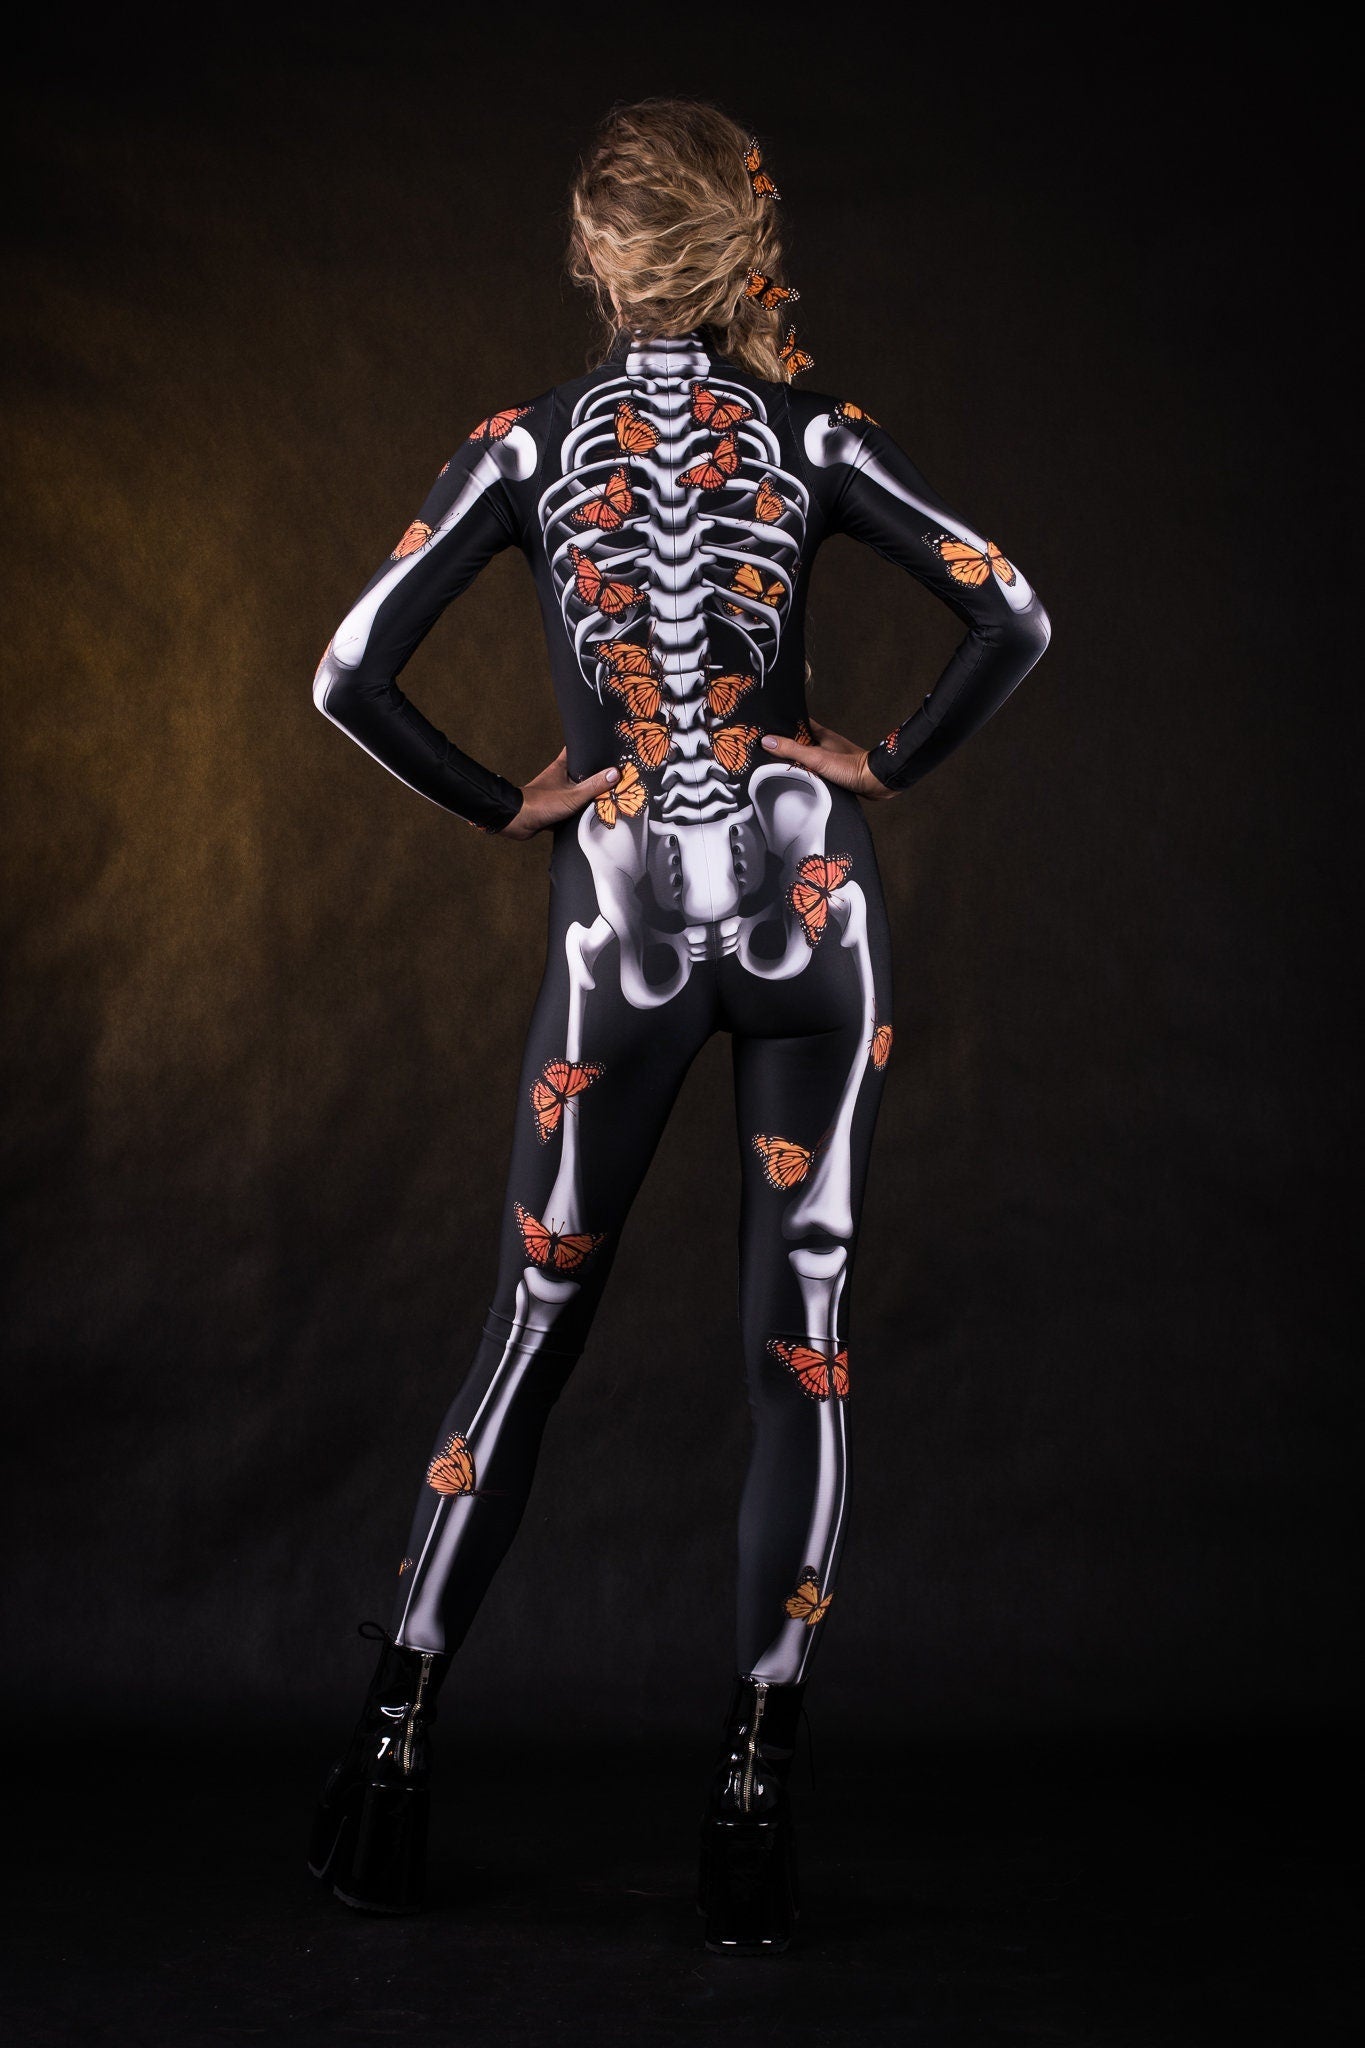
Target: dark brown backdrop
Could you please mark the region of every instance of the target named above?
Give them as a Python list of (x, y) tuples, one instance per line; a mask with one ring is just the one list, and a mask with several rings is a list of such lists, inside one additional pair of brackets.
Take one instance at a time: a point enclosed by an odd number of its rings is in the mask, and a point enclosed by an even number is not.
[[(708, 93), (760, 128), (781, 185), (814, 382), (872, 408), (942, 491), (1022, 559), (1054, 616), (1054, 648), (991, 727), (920, 790), (872, 815), (896, 931), (898, 1040), (869, 1195), (854, 1313), (854, 1519), (818, 1683), (837, 1720), (991, 1729), (1182, 1725), (1341, 1713), (1349, 1378), (1339, 1328), (1349, 1030), (1341, 909), (1344, 496), (1301, 397), (1333, 386), (1327, 257), (1285, 124), (1315, 113), (1292, 49), (1150, 25), (1120, 51), (989, 9), (930, 24), (711, 12), (685, 35), (671, 14), (601, 8), (442, 27), (431, 12), (68, 18), (18, 64), (10, 124), (24, 155), (6, 323), (16, 371), (7, 761), (14, 989), (6, 1041), (11, 1111), (10, 1654), (47, 1695), (155, 1714), (333, 1711), (368, 1665), (351, 1625), (386, 1615), (421, 1462), (486, 1308), (521, 1033), (542, 963), (547, 844), (489, 844), (403, 789), (313, 711), (310, 676), (331, 630), (472, 422), (577, 370), (587, 322), (559, 275), (564, 187), (583, 132), (614, 95)], [(731, 1662), (733, 1516), (748, 1427), (732, 1330), (736, 1188), (726, 1047), (700, 1060), (628, 1233), (598, 1335), (552, 1425), (532, 1510), (461, 1661), (466, 1712), (530, 1726), (600, 1720), (609, 1686), (635, 1723), (717, 1713)], [(559, 745), (528, 578), (504, 556), (445, 619), (404, 677), (417, 701), (476, 755), (522, 778)], [(840, 540), (822, 555), (812, 603), (817, 712), (866, 740), (918, 700), (957, 628), (889, 567)]]

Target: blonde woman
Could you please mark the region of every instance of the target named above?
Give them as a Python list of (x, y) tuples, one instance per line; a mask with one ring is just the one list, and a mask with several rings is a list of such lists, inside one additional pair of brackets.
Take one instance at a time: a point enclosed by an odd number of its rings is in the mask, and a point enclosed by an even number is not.
[[(474, 1359), (439, 1428), (402, 1558), (396, 1611), (351, 1743), (326, 1783), (317, 1812), (309, 1865), (350, 1906), (404, 1912), (421, 1903), (432, 1723), (440, 1686), (522, 1517), (547, 1417), (585, 1344), (626, 1216), (691, 1060), (714, 1031), (731, 1036), (741, 1144), (740, 1322), (754, 1439), (740, 1506), (736, 1662), (723, 1739), (704, 1816), (700, 1896), (709, 1947), (748, 1954), (787, 1946), (798, 1906), (788, 1774), (810, 1661), (829, 1624), (847, 1517), (850, 1288), (868, 1156), (893, 1034), (888, 925), (863, 803), (889, 801), (939, 764), (996, 710), (1047, 646), (1048, 620), (1021, 569), (933, 494), (888, 432), (856, 404), (791, 385), (809, 361), (791, 333), (775, 186), (749, 133), (710, 105), (659, 99), (612, 112), (592, 142), (574, 184), (571, 268), (605, 318), (606, 350), (589, 373), (488, 413), (443, 465), (420, 511), (337, 629), (313, 685), (318, 709), (420, 795), (513, 845), (548, 831), (553, 888), (547, 964), (525, 1043), (496, 1282)], [(396, 677), (422, 638), (493, 554), (512, 545), (526, 553), (540, 598), (567, 746), (521, 788), (463, 754), (400, 692)], [(967, 633), (932, 691), (872, 747), (817, 724), (806, 708), (802, 613), (816, 549), (833, 532), (851, 533), (918, 578), (962, 619)], [(680, 1218), (665, 1283), (685, 1287), (689, 1244)]]

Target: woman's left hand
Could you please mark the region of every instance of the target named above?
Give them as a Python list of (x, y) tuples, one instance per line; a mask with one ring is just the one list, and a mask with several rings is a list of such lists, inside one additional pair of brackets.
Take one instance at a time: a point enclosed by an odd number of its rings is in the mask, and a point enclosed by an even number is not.
[(900, 793), (880, 781), (868, 764), (870, 750), (859, 748), (855, 743), (808, 716), (807, 721), (817, 744), (811, 745), (774, 734), (764, 735), (761, 746), (771, 754), (811, 769), (833, 784), (860, 796), (876, 799), (893, 797)]

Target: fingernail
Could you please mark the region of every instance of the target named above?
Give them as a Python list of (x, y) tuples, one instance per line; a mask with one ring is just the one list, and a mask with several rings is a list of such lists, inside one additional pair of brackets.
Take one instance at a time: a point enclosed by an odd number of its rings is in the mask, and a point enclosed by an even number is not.
[(762, 739), (762, 746), (773, 751), (777, 751), (777, 741), (774, 736), (766, 735)]
[(614, 767), (606, 771), (606, 779), (609, 784), (613, 784), (620, 779), (620, 770)]

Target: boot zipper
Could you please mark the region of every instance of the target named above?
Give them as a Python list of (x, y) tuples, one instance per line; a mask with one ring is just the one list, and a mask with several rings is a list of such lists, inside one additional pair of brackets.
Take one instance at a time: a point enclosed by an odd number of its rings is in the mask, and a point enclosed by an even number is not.
[(750, 1813), (758, 1736), (766, 1701), (768, 1681), (755, 1681), (756, 1704), (749, 1735), (742, 1784), (742, 1805), (745, 1812)]
[(411, 1704), (405, 1717), (399, 1764), (405, 1776), (413, 1769), (414, 1753), (415, 1723), (424, 1706), (426, 1691), (434, 1659), (433, 1654), (423, 1653), (421, 1657), (418, 1681)]

